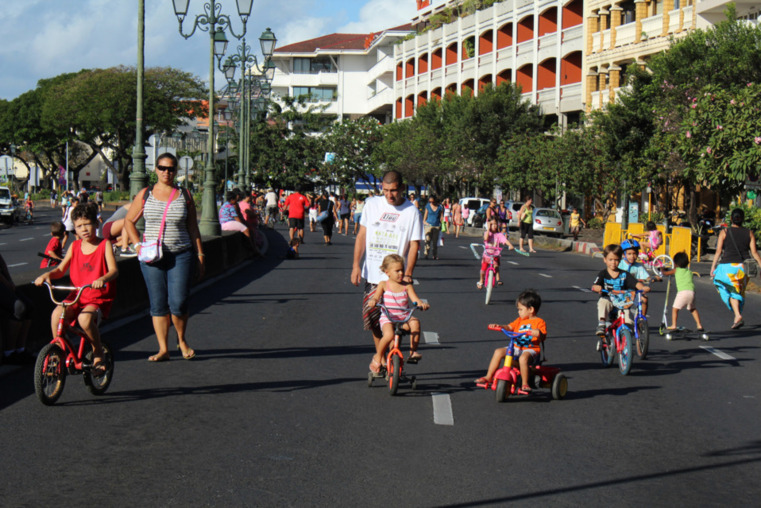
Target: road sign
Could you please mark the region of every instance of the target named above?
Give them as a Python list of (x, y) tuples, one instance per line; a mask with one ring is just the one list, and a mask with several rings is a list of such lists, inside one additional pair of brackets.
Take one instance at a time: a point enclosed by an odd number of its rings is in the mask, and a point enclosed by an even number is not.
[(181, 170), (186, 171), (184, 170), (189, 170), (193, 168), (193, 162), (194, 162), (192, 158), (188, 156), (182, 156), (179, 160), (179, 166)]
[(2, 175), (7, 177), (13, 170), (14, 165), (12, 156), (4, 155), (0, 157), (0, 171), (2, 171)]

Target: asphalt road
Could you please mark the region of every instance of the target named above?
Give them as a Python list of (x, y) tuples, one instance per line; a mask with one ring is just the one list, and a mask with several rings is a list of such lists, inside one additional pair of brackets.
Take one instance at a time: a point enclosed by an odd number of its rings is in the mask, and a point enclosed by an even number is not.
[[(78, 378), (70, 377), (57, 406), (45, 408), (34, 396), (32, 367), (2, 371), (0, 402), (3, 459), (0, 463), (0, 505), (82, 504), (112, 506), (498, 506), (510, 503), (523, 506), (737, 506), (754, 504), (761, 491), (759, 333), (761, 298), (752, 294), (746, 307), (744, 330), (730, 331), (731, 316), (707, 281), (697, 282), (700, 315), (712, 334), (712, 341), (665, 340), (657, 335), (665, 288), (659, 285), (651, 301), (651, 353), (646, 361), (635, 361), (629, 376), (601, 366), (595, 347), (595, 295), (585, 291), (603, 265), (600, 259), (543, 251), (528, 258), (506, 253), (503, 258), (505, 286), (497, 288), (489, 307), (475, 286), (479, 264), (466, 248), (471, 239), (446, 237), (439, 261), (421, 261), (415, 275), (417, 292), (431, 303), (431, 310), (419, 314), (428, 343), (422, 345), (423, 362), (408, 369), (419, 377), (416, 392), (404, 385), (394, 398), (380, 382), (368, 389), (366, 377), (372, 349), (369, 333), (361, 331), (360, 290), (349, 283), (352, 237), (336, 236), (332, 247), (322, 246), (320, 234), (308, 234), (300, 260), (281, 260), (286, 242), (274, 231), (267, 260), (250, 264), (194, 295), (188, 339), (199, 355), (188, 363), (175, 351), (171, 361), (157, 365), (145, 361), (157, 348), (147, 316), (104, 334), (117, 352), (115, 378), (106, 396), (92, 397)], [(516, 315), (514, 297), (527, 286), (538, 289), (544, 301), (540, 314), (548, 323), (547, 364), (561, 367), (569, 378), (568, 398), (554, 402), (545, 391), (497, 405), (492, 392), (474, 388), (472, 380), (484, 373), (493, 349), (505, 344), (501, 334), (486, 330), (488, 322), (511, 322)], [(680, 324), (693, 326), (686, 314)]]

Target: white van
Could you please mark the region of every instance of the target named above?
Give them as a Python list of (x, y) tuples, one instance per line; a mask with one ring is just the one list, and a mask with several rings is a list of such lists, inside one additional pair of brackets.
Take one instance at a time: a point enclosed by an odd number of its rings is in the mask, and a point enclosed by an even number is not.
[(12, 224), (14, 220), (15, 210), (15, 206), (13, 202), (11, 192), (9, 188), (5, 187), (0, 187), (0, 219), (8, 224)]
[[(467, 197), (459, 199), (459, 203), (463, 209), (463, 217), (465, 217), (465, 210), (466, 206), (470, 210), (467, 214), (467, 218), (464, 218), (464, 222), (466, 226), (473, 226), (473, 220), (476, 215), (476, 213), (484, 204), (488, 205), (491, 200), (487, 198)], [(481, 224), (475, 227), (481, 227)]]

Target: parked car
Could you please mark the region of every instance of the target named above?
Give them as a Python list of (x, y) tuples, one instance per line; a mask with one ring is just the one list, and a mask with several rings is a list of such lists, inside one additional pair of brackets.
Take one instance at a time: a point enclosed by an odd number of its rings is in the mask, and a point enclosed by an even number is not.
[(15, 205), (13, 201), (10, 189), (6, 187), (0, 187), (0, 217), (2, 221), (10, 225), (12, 225), (16, 220), (17, 214)]
[(548, 208), (535, 208), (533, 214), (533, 228), (534, 232), (541, 232), (550, 235), (562, 236), (564, 233), (562, 217), (557, 210)]
[(508, 229), (519, 229), (518, 218), (518, 213), (525, 202), (519, 201), (507, 201), (505, 204), (507, 208), (511, 215), (508, 221)]
[[(476, 217), (476, 213), (484, 204), (488, 206), (490, 202), (489, 198), (468, 197), (459, 199), (459, 203), (463, 208), (467, 207), (469, 210), (468, 217), (464, 221), (466, 226), (477, 227), (481, 227), (483, 224), (483, 219), (481, 216), (480, 223)], [(473, 223), (475, 219), (476, 224)]]

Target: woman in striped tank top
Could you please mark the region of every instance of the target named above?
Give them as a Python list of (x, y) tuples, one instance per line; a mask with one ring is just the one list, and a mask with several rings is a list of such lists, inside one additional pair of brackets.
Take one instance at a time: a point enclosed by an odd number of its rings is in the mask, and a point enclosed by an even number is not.
[(152, 362), (169, 361), (168, 334), (170, 324), (174, 325), (183, 359), (193, 359), (196, 353), (188, 344), (185, 338), (188, 318), (188, 301), (192, 280), (194, 262), (197, 257), (200, 278), (204, 273), (204, 255), (194, 202), (186, 190), (177, 188), (174, 181), (177, 173), (178, 160), (172, 153), (164, 153), (157, 158), (155, 171), (158, 178), (157, 183), (140, 191), (135, 197), (125, 218), (124, 227), (134, 248), (138, 249), (139, 236), (135, 224), (141, 216), (145, 219), (144, 241), (157, 240), (166, 209), (166, 220), (161, 239), (163, 255), (159, 261), (148, 264), (140, 261), (140, 266), (149, 294), (151, 316), (159, 347), (158, 353), (147, 358)]
[[(382, 332), (382, 339), (377, 343), (377, 348), (370, 365), (370, 370), (375, 373), (379, 373), (382, 367), (386, 350), (394, 338), (394, 325), (392, 320), (403, 320), (412, 301), (423, 310), (427, 310), (429, 305), (420, 300), (414, 290), (411, 282), (406, 284), (403, 280), (404, 272), (404, 259), (397, 254), (390, 254), (385, 257), (380, 267), (389, 279), (379, 283), (374, 294), (368, 301), (369, 306), (374, 307), (382, 300), (388, 311), (388, 316), (383, 311), (379, 319)], [(404, 326), (410, 333), (410, 354), (407, 360), (408, 363), (417, 363), (422, 357), (417, 351), (420, 335), (420, 322), (415, 318), (411, 318)]]

